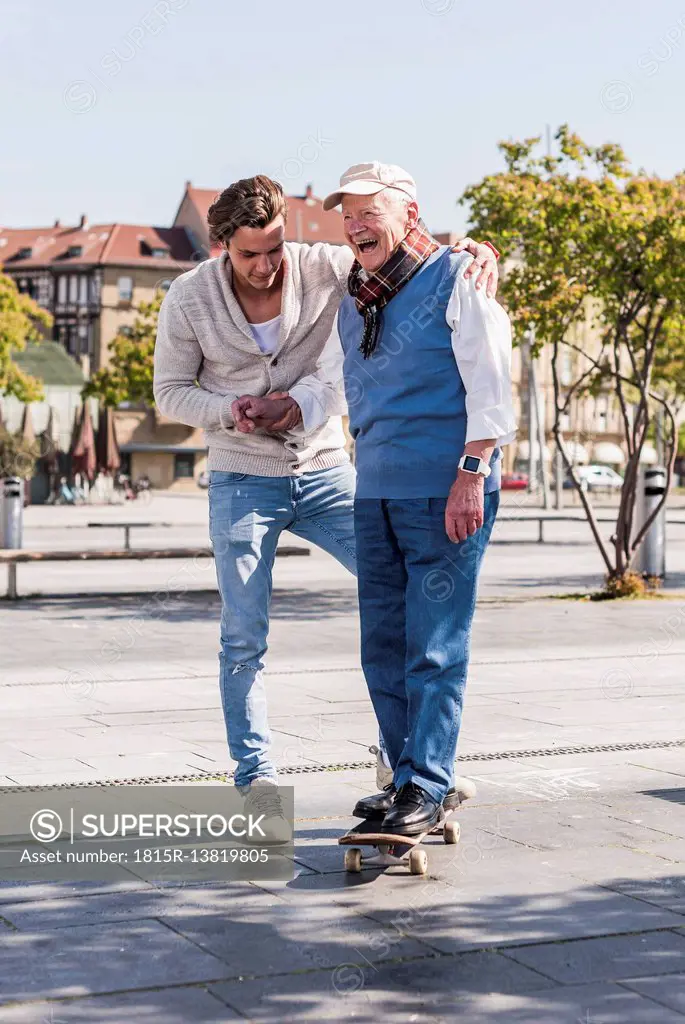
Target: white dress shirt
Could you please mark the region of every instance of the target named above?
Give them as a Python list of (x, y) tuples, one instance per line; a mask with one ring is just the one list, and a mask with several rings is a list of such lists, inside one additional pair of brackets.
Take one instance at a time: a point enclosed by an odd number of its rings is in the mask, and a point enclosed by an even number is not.
[[(477, 290), (472, 279), (465, 280), (463, 274), (470, 261), (464, 261), (458, 272), (446, 311), (446, 321), (451, 331), (452, 349), (466, 393), (467, 428), (466, 442), (493, 439), (500, 446), (510, 443), (516, 434), (511, 382), (512, 333), (508, 316), (496, 300), (487, 298), (484, 289)], [(320, 427), (329, 417), (346, 412), (343, 378), (343, 351), (337, 331), (337, 318), (333, 331), (319, 358), (315, 373), (303, 378), (288, 391), (301, 408), (303, 425), (299, 432), (307, 433)]]

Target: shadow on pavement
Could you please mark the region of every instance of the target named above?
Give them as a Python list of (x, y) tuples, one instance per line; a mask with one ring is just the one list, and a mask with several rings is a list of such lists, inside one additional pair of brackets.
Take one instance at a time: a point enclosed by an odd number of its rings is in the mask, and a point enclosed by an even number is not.
[[(53, 898), (31, 901), (30, 886), (22, 885), (18, 893), (0, 886), (1, 913), (8, 930), (2, 942), (4, 968), (0, 1000), (29, 1006), (0, 1009), (1, 1021), (88, 1022), (129, 1020), (144, 1024), (248, 1020), (273, 1023), (332, 1020), (411, 1022), (464, 1020), (472, 1024), (569, 1024), (598, 1021), (644, 1024), (675, 1021), (678, 1015), (666, 1009), (682, 999), (684, 935), (658, 923), (666, 893), (682, 891), (683, 879), (675, 874), (649, 881), (617, 878), (592, 887), (579, 881), (563, 892), (539, 879), (529, 895), (514, 884), (507, 892), (505, 863), (497, 894), (480, 896), (438, 880), (395, 875), (375, 894), (376, 876), (350, 884), (344, 874), (301, 876), (281, 895), (242, 883), (145, 889), (75, 895), (71, 887), (50, 886)], [(634, 909), (626, 908), (625, 891), (639, 892), (643, 925), (637, 926)], [(627, 987), (633, 978), (650, 993), (654, 1000)], [(72, 996), (65, 1002), (35, 1002)]]
[[(221, 599), (216, 590), (179, 592), (161, 591), (144, 594), (110, 594), (82, 596), (68, 595), (41, 596), (0, 604), (1, 609), (19, 615), (53, 615), (57, 619), (64, 620), (96, 617), (102, 621), (134, 618), (164, 621), (206, 621), (209, 615), (219, 619), (221, 612)], [(358, 608), (356, 590), (352, 588), (329, 589), (275, 588), (272, 595), (271, 619), (313, 620), (355, 613)]]

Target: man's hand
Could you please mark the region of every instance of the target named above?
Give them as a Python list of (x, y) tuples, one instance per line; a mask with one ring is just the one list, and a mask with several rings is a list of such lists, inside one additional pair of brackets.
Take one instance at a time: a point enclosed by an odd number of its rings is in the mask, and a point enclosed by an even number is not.
[(482, 475), (459, 471), (457, 478), (451, 488), (448, 498), (445, 513), (445, 525), (448, 536), (453, 543), (462, 542), (482, 527), (484, 518), (484, 479)]
[(285, 392), (276, 392), (264, 397), (259, 397), (248, 395), (241, 396), (232, 403), (231, 410), (236, 428), (242, 433), (252, 433), (258, 428), (274, 433), (292, 429), (301, 422), (301, 411), (299, 405)]
[(478, 273), (475, 284), (476, 290), (485, 287), (488, 298), (495, 298), (498, 284), (498, 267), (495, 252), (487, 245), (478, 243), (467, 236), (451, 249), (455, 252), (466, 251), (475, 258), (464, 273), (464, 278), (467, 279)]

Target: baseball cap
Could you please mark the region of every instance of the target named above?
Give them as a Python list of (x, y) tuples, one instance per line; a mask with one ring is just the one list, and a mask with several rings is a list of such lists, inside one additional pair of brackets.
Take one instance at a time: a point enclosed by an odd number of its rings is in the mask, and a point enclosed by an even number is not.
[(341, 175), (339, 188), (327, 196), (323, 202), (323, 210), (329, 210), (341, 204), (343, 194), (362, 195), (373, 195), (389, 187), (404, 191), (414, 202), (417, 197), (416, 183), (409, 173), (397, 165), (384, 164), (377, 161), (363, 163), (351, 166)]

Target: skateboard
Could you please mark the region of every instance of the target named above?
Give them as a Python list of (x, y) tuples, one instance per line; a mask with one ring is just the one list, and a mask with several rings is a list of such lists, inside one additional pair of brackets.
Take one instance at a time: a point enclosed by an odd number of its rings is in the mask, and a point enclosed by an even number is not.
[[(349, 847), (345, 852), (344, 861), (345, 871), (352, 873), (359, 873), (363, 867), (384, 867), (408, 864), (411, 874), (426, 875), (428, 867), (428, 852), (419, 845), (429, 835), (442, 834), (445, 844), (456, 844), (460, 837), (460, 823), (449, 820), (454, 811), (447, 809), (444, 820), (432, 828), (414, 836), (398, 835), (379, 831), (379, 821), (364, 820), (338, 839), (339, 845)], [(361, 847), (365, 846), (376, 848), (378, 852), (374, 855), (363, 855)]]

